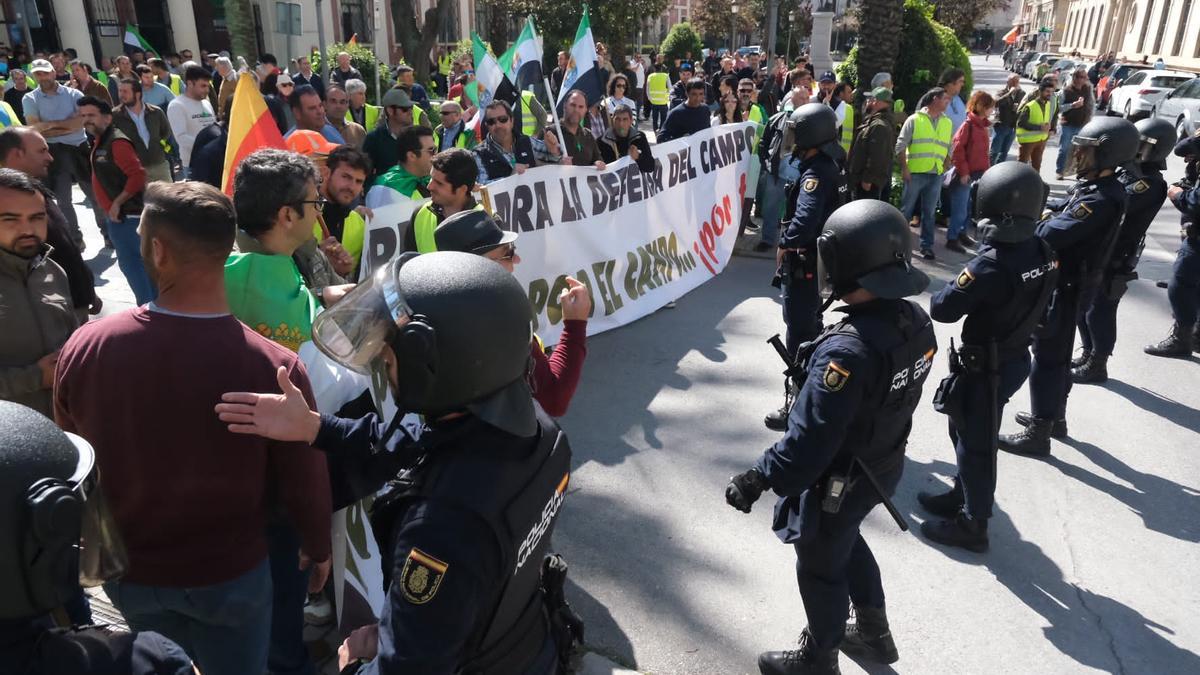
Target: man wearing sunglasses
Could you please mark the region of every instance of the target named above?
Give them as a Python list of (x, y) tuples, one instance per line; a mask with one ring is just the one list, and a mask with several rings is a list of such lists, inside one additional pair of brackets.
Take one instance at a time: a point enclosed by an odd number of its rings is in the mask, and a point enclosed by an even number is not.
[(413, 126), (413, 103), (406, 92), (393, 88), (384, 95), (382, 102), (387, 122), (369, 131), (364, 141), (362, 149), (370, 157), (375, 173), (381, 174), (397, 164), (399, 157), (399, 152), (397, 142), (401, 133), (406, 129)]
[(557, 137), (553, 134), (546, 134), (545, 141), (514, 133), (512, 109), (508, 102), (496, 99), (485, 109), (484, 124), (487, 134), (482, 143), (473, 149), (478, 170), (478, 183), (483, 184), (515, 174), (522, 174), (527, 169), (542, 163), (557, 163), (561, 160)]

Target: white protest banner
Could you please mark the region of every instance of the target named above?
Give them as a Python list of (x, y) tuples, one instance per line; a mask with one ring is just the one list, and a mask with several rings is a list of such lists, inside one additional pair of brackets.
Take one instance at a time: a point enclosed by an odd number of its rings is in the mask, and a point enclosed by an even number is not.
[[(755, 131), (754, 123), (737, 123), (704, 130), (689, 137), (652, 146), (657, 169), (643, 174), (627, 157), (599, 171), (593, 167), (543, 166), (486, 185), (485, 204), (497, 215), (503, 228), (520, 233), (516, 245), (521, 260), (514, 273), (528, 292), (535, 314), (535, 330), (548, 345), (556, 343), (563, 326), (558, 296), (566, 287), (565, 276), (573, 276), (589, 288), (594, 306), (588, 334), (605, 331), (646, 316), (722, 272), (732, 254), (743, 209), (743, 196), (755, 188), (747, 183)], [(401, 234), (418, 203), (403, 200), (376, 211), (368, 229), (361, 265), (369, 271), (398, 254)]]

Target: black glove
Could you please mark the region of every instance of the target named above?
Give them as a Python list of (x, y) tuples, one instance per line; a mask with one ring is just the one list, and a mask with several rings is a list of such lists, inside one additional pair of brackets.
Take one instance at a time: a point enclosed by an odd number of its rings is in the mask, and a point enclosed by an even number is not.
[(725, 491), (727, 504), (745, 513), (750, 513), (753, 503), (757, 501), (763, 492), (768, 486), (764, 477), (757, 469), (751, 469), (743, 473), (732, 477)]

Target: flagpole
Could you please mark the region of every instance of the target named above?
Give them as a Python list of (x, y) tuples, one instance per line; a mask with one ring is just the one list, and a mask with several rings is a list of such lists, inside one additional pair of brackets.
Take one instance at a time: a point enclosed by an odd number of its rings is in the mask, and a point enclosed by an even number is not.
[[(563, 157), (569, 157), (569, 155), (562, 130), (561, 123), (557, 111), (557, 104), (551, 103), (550, 108), (560, 144), (560, 150)], [(543, 75), (544, 85), (548, 93), (550, 90), (550, 84), (547, 76)], [(581, 128), (580, 133), (584, 132)]]

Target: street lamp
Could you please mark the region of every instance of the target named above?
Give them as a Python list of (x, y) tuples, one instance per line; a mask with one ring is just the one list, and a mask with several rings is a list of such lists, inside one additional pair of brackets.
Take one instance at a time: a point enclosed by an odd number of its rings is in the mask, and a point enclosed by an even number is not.
[(790, 67), (791, 63), (790, 55), (790, 51), (792, 44), (792, 36), (794, 28), (798, 18), (796, 10), (791, 10), (788, 15), (789, 23), (789, 31), (787, 48), (786, 53), (785, 66)]
[(736, 1), (731, 4), (732, 17), (731, 26), (731, 42), (730, 51), (731, 55), (736, 48), (737, 23), (738, 17), (739, 5)]

